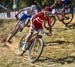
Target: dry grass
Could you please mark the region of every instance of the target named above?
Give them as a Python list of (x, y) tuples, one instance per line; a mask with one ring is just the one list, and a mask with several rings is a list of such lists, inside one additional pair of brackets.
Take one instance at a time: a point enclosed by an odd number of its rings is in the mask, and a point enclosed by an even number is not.
[[(8, 33), (9, 33), (9, 32), (13, 27), (16, 23), (16, 20), (1, 20), (0, 23), (0, 67), (75, 67), (75, 41), (74, 43), (75, 37), (75, 29), (66, 29), (66, 28), (62, 23), (58, 22), (57, 22), (53, 28), (53, 35), (51, 37), (45, 36), (44, 35), (43, 39), (45, 43), (46, 47), (45, 47), (41, 57), (40, 57), (39, 61), (35, 62), (37, 63), (32, 64), (28, 62), (27, 58), (27, 54), (26, 52), (24, 57), (17, 56), (15, 53), (16, 49), (17, 49), (18, 43), (20, 39), (24, 34), (24, 32), (25, 34), (27, 30), (28, 32), (28, 29), (24, 29), (22, 33), (18, 33), (12, 40), (13, 43), (9, 45), (12, 45), (9, 47), (3, 47), (4, 43)], [(74, 21), (75, 20), (71, 21), (74, 22)]]

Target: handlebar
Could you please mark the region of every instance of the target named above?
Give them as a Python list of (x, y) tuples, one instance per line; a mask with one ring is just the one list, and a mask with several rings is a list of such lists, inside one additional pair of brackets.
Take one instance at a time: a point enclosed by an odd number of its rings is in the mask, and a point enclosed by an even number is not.
[(32, 37), (36, 36), (37, 35), (43, 36), (41, 35), (45, 34), (43, 35), (51, 36), (53, 34), (48, 32), (43, 32), (43, 34), (42, 34), (41, 34), (37, 32), (38, 33), (33, 34)]

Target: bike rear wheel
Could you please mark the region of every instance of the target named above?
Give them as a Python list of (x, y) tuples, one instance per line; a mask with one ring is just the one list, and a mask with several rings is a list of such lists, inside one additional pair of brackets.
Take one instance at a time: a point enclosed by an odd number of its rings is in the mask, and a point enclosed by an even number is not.
[(70, 18), (68, 19), (65, 18), (63, 21), (62, 19), (62, 23), (66, 25), (67, 24), (71, 23), (71, 22), (73, 19), (73, 13), (67, 13), (66, 12), (65, 17), (66, 17)]
[(62, 23), (66, 25), (70, 23), (71, 23), (72, 19), (73, 21), (74, 16), (73, 12), (74, 8), (73, 9), (73, 4), (69, 4), (69, 8), (68, 6), (65, 12), (65, 17), (69, 17), (67, 18), (69, 19), (65, 18), (63, 21), (62, 19)]
[(41, 55), (44, 47), (44, 44), (42, 39), (34, 39), (36, 40), (32, 41), (31, 45), (28, 51), (28, 58), (29, 62), (31, 62), (32, 63), (37, 61)]

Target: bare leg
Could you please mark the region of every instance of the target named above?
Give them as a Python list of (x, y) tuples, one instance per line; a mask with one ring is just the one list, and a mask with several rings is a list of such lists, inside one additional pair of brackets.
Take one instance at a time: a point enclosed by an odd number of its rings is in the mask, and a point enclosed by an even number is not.
[(6, 41), (10, 43), (12, 42), (10, 41), (12, 38), (17, 32), (20, 26), (19, 25), (18, 23), (13, 30), (9, 33), (7, 38)]
[(57, 17), (61, 22), (65, 16), (65, 8), (66, 7), (62, 8), (61, 13), (60, 11), (61, 17), (60, 17), (58, 13), (57, 16)]
[(65, 14), (65, 8), (66, 7), (62, 8), (61, 13), (63, 17)]
[(34, 30), (34, 28), (32, 24), (29, 31), (29, 34), (26, 36), (25, 43), (22, 48), (23, 52), (22, 51), (21, 56), (23, 56), (24, 52), (25, 52), (28, 45), (28, 42), (31, 38), (33, 34)]
[(33, 33), (29, 33), (26, 38), (25, 41), (25, 42), (22, 48), (23, 52), (19, 55), (23, 56), (24, 52), (25, 53), (28, 46), (28, 42), (31, 38)]
[(64, 20), (63, 19), (65, 16), (65, 8), (66, 7), (62, 8), (61, 12), (61, 16), (60, 20)]

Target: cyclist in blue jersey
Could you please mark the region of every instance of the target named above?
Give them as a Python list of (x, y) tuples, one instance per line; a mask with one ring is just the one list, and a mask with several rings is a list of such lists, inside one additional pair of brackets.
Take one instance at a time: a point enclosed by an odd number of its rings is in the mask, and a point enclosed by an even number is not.
[(19, 31), (22, 31), (25, 26), (27, 26), (32, 15), (36, 14), (38, 11), (36, 7), (36, 5), (31, 5), (30, 7), (24, 8), (18, 11), (18, 12), (15, 17), (18, 19), (18, 22), (13, 30), (9, 33), (7, 38), (6, 41), (7, 42), (11, 43), (11, 41), (10, 41), (15, 34)]
[(65, 9), (67, 5), (69, 2), (69, 0), (61, 0), (62, 7), (61, 14), (62, 16), (60, 20), (63, 20), (64, 18), (65, 13)]
[(52, 8), (56, 6), (57, 4), (62, 6), (61, 13), (60, 11), (61, 15), (61, 18), (57, 17), (60, 19), (58, 20), (63, 20), (65, 16), (65, 9), (67, 5), (69, 2), (69, 0), (54, 0), (54, 2), (51, 7)]

